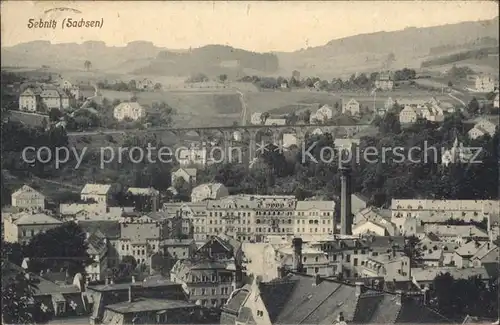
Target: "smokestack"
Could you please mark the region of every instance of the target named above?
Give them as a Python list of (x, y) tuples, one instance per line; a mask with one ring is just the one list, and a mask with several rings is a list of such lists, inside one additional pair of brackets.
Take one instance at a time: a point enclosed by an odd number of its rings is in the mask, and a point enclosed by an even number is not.
[(351, 200), (351, 191), (350, 167), (345, 164), (340, 166), (341, 178), (341, 235), (351, 235), (352, 233)]
[(293, 246), (294, 250), (294, 254), (293, 263), (294, 271), (300, 273), (302, 272), (302, 246), (303, 242), (301, 238), (294, 238), (292, 241)]

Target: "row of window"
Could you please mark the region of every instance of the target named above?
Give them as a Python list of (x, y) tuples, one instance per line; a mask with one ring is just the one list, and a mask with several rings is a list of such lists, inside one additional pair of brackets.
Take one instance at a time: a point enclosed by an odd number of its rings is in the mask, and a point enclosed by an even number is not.
[(297, 228), (297, 233), (306, 233), (306, 229), (308, 229), (308, 233), (318, 233), (318, 229), (319, 229), (323, 230), (320, 232), (325, 233), (331, 233), (331, 228), (302, 228), (302, 230), (301, 232), (301, 228)]
[(211, 289), (203, 288), (193, 288), (189, 291), (191, 296), (201, 295), (203, 296), (208, 294), (215, 295), (221, 294), (222, 295), (229, 295), (230, 293), (230, 287), (221, 287), (220, 290), (216, 290), (219, 288), (209, 288)]
[(210, 300), (210, 304), (209, 306), (209, 301), (208, 299), (205, 299), (201, 300), (201, 305), (205, 307), (217, 307), (225, 305), (227, 301), (227, 299), (221, 299), (220, 301), (220, 305), (218, 305), (218, 300), (216, 299), (212, 299)]

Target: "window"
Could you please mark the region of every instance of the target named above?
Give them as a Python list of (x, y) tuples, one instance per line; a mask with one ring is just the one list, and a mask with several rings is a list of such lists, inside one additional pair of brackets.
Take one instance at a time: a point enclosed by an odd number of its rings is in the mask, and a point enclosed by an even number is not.
[(358, 259), (356, 258), (354, 258), (353, 262), (355, 267), (356, 266), (358, 265)]
[(263, 311), (259, 310), (257, 312), (257, 316), (262, 317), (263, 317)]
[(319, 261), (319, 257), (315, 257), (315, 262), (318, 262)]
[(211, 294), (214, 295), (216, 295), (216, 289), (214, 288), (211, 289)]
[(204, 288), (201, 289), (201, 294), (204, 295), (206, 294), (206, 289)]
[(316, 274), (319, 273), (319, 268), (317, 267), (315, 267), (314, 270)]
[(346, 256), (346, 262), (350, 262), (350, 256), (348, 253)]

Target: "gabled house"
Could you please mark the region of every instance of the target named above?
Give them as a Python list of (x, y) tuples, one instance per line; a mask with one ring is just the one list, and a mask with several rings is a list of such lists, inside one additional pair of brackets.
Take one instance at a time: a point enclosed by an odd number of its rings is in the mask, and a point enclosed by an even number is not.
[(37, 111), (38, 99), (37, 94), (30, 88), (28, 88), (22, 92), (19, 97), (19, 110), (22, 111), (35, 112)]
[(81, 200), (85, 201), (92, 200), (101, 205), (107, 206), (108, 202), (110, 198), (111, 190), (111, 185), (103, 184), (89, 184), (91, 183), (85, 185), (81, 192)]
[(206, 200), (217, 200), (228, 196), (229, 194), (228, 189), (221, 183), (205, 183), (207, 184), (202, 184), (194, 188), (191, 193), (191, 202), (200, 202)]
[(258, 277), (253, 283), (233, 292), (221, 315), (221, 324), (240, 324), (244, 325), (257, 324), (261, 325), (282, 324), (399, 324), (415, 322), (426, 323), (451, 323), (430, 309), (421, 304), (422, 297), (412, 297), (399, 293), (389, 293), (367, 288), (363, 283), (349, 284), (323, 278), (319, 275), (311, 276), (299, 274), (288, 274), (279, 279), (268, 282), (261, 282)]
[(496, 81), (495, 80), (492, 76), (488, 75), (480, 75), (476, 77), (475, 85), (476, 89), (476, 91), (481, 92), (485, 92), (485, 93), (494, 91), (495, 89), (495, 85)]
[(375, 87), (376, 89), (385, 90), (392, 90), (394, 86), (394, 82), (390, 73), (380, 73), (375, 81)]
[(88, 245), (87, 253), (94, 262), (86, 267), (85, 271), (89, 281), (98, 281), (102, 280), (108, 267), (108, 242), (104, 234), (103, 235), (101, 231), (97, 231), (93, 233), (87, 233), (86, 241)]
[(56, 89), (44, 89), (40, 94), (41, 101), (43, 105), (45, 105), (48, 110), (55, 108), (56, 109), (60, 109), (62, 108), (61, 97), (59, 93)]
[(197, 169), (195, 168), (180, 168), (171, 173), (171, 184), (175, 184), (175, 183), (178, 178), (182, 178), (187, 184), (193, 185), (196, 183)]
[(324, 123), (332, 119), (333, 115), (333, 108), (328, 105), (324, 105), (320, 108), (310, 116), (310, 124), (319, 124)]
[(61, 226), (63, 222), (55, 218), (44, 213), (26, 212), (21, 212), (10, 216), (4, 220), (3, 225), (4, 237), (5, 241), (13, 243), (22, 243), (26, 244), (37, 234)]
[(474, 139), (476, 139), (480, 137), (489, 134), (487, 135), (493, 136), (496, 131), (497, 127), (494, 123), (490, 121), (485, 119), (481, 119), (479, 122), (474, 125), (474, 126), (468, 133), (469, 138)]
[(31, 187), (27, 185), (23, 185), (21, 188), (14, 192), (11, 196), (11, 202), (12, 206), (25, 209), (29, 209), (40, 210), (45, 208), (45, 196)]
[(135, 102), (122, 102), (115, 107), (113, 113), (114, 118), (122, 122), (125, 119), (129, 119), (135, 121), (145, 117), (146, 113), (145, 108), (140, 105), (139, 103)]
[(345, 114), (353, 115), (353, 116), (361, 114), (360, 113), (360, 103), (354, 99), (350, 99), (348, 102), (343, 105), (342, 109), (342, 113)]
[(144, 79), (136, 81), (136, 89), (141, 90), (153, 90), (154, 88), (154, 84), (150, 79), (146, 78), (144, 78)]

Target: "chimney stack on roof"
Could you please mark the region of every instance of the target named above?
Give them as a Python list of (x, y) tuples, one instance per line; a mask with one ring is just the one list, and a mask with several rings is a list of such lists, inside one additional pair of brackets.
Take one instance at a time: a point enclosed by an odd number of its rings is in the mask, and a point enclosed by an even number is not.
[(129, 286), (128, 295), (128, 301), (129, 303), (133, 302), (133, 285), (131, 285)]

